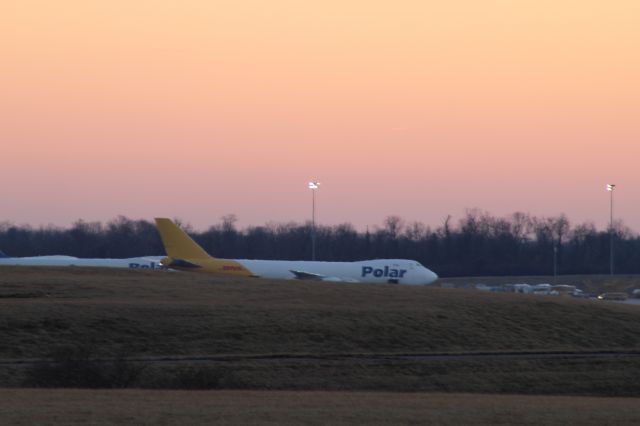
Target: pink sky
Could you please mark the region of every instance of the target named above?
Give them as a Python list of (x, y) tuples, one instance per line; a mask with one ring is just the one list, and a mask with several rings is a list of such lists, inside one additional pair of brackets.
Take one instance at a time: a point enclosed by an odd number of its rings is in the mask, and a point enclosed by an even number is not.
[(145, 1), (27, 0), (3, 6), (0, 15), (0, 178), (3, 184), (0, 223), (69, 225), (77, 219), (106, 221), (120, 214), (133, 218), (178, 217), (200, 229), (217, 222), (225, 214), (236, 213), (240, 226), (286, 221), (305, 222), (312, 212), (308, 180), (323, 182), (318, 192), (318, 222), (328, 224), (380, 225), (388, 214), (438, 227), (449, 214), (458, 219), (469, 208), (479, 208), (499, 217), (520, 211), (540, 216), (567, 214), (573, 223), (591, 221), (603, 229), (609, 219), (609, 197), (604, 184), (616, 183), (615, 216), (636, 231), (640, 231), (640, 11), (638, 0), (519, 0), (436, 2), (401, 0), (372, 7), (371, 1), (331, 0), (312, 5), (297, 1)]

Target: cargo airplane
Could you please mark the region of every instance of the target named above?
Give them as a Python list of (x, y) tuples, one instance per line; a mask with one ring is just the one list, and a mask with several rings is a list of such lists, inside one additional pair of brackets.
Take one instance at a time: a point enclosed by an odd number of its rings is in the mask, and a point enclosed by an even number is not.
[(118, 259), (100, 258), (81, 258), (63, 255), (36, 256), (32, 257), (10, 257), (0, 251), (0, 265), (33, 266), (67, 266), (90, 267), (106, 267), (121, 268), (144, 269), (157, 269), (162, 268), (160, 261), (163, 256), (154, 256)]
[(211, 256), (179, 227), (168, 218), (155, 218), (156, 224), (166, 251), (167, 257), (161, 260), (160, 264), (164, 267), (172, 269), (275, 279), (290, 279), (347, 282), (382, 283), (422, 285), (433, 283), (438, 277), (435, 273), (413, 260), (397, 259), (383, 259), (349, 262), (292, 261), (278, 260), (236, 260), (215, 258)]

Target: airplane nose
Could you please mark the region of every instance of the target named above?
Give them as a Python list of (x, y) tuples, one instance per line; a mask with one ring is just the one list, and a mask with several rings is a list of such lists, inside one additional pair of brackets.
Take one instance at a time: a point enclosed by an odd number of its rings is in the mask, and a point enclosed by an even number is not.
[(425, 272), (426, 284), (430, 284), (434, 282), (439, 278), (437, 274), (430, 270), (425, 268), (426, 270)]

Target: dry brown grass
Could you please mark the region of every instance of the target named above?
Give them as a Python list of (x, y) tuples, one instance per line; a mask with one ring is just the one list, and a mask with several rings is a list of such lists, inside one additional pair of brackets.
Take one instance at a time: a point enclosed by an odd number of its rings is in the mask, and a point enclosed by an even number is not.
[(484, 425), (618, 425), (640, 425), (640, 398), (614, 398), (449, 394), (346, 392), (269, 392), (247, 391), (129, 391), (0, 389), (0, 405), (3, 423), (15, 425), (110, 425), (117, 424), (162, 425), (184, 424), (251, 425), (347, 425), (356, 424), (379, 425), (459, 425), (463, 424)]
[(640, 348), (640, 309), (634, 306), (571, 299), (507, 294), (496, 294), (425, 287), (284, 281), (232, 278), (198, 274), (69, 268), (32, 268), (0, 267), (0, 358), (40, 357), (48, 354), (53, 345), (88, 342), (96, 347), (98, 355), (115, 355), (124, 347), (130, 355), (310, 353), (354, 352), (361, 353), (581, 349)]
[[(351, 354), (550, 350), (640, 349), (640, 311), (638, 307), (584, 300), (405, 286), (258, 280), (196, 274), (109, 269), (0, 267), (0, 359), (49, 357), (59, 347), (77, 346), (89, 349), (92, 357), (180, 355), (263, 354)], [(397, 362), (382, 364), (317, 362), (314, 366), (282, 363), (272, 366), (247, 362), (226, 365), (221, 387), (300, 389), (440, 390), (474, 392), (516, 392), (639, 395), (640, 362), (636, 359), (622, 360), (483, 362)], [(155, 387), (208, 386), (208, 381), (182, 385), (179, 379), (191, 380), (194, 375), (217, 381), (218, 371), (149, 368), (141, 385)], [(23, 382), (24, 369), (0, 368), (0, 383), (14, 386)]]

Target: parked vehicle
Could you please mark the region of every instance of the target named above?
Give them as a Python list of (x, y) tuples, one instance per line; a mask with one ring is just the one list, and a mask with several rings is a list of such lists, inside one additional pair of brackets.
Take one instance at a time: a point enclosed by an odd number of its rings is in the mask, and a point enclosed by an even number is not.
[(604, 293), (600, 294), (597, 298), (600, 300), (615, 300), (622, 301), (627, 300), (628, 296), (626, 293), (622, 292), (608, 292), (610, 293)]

